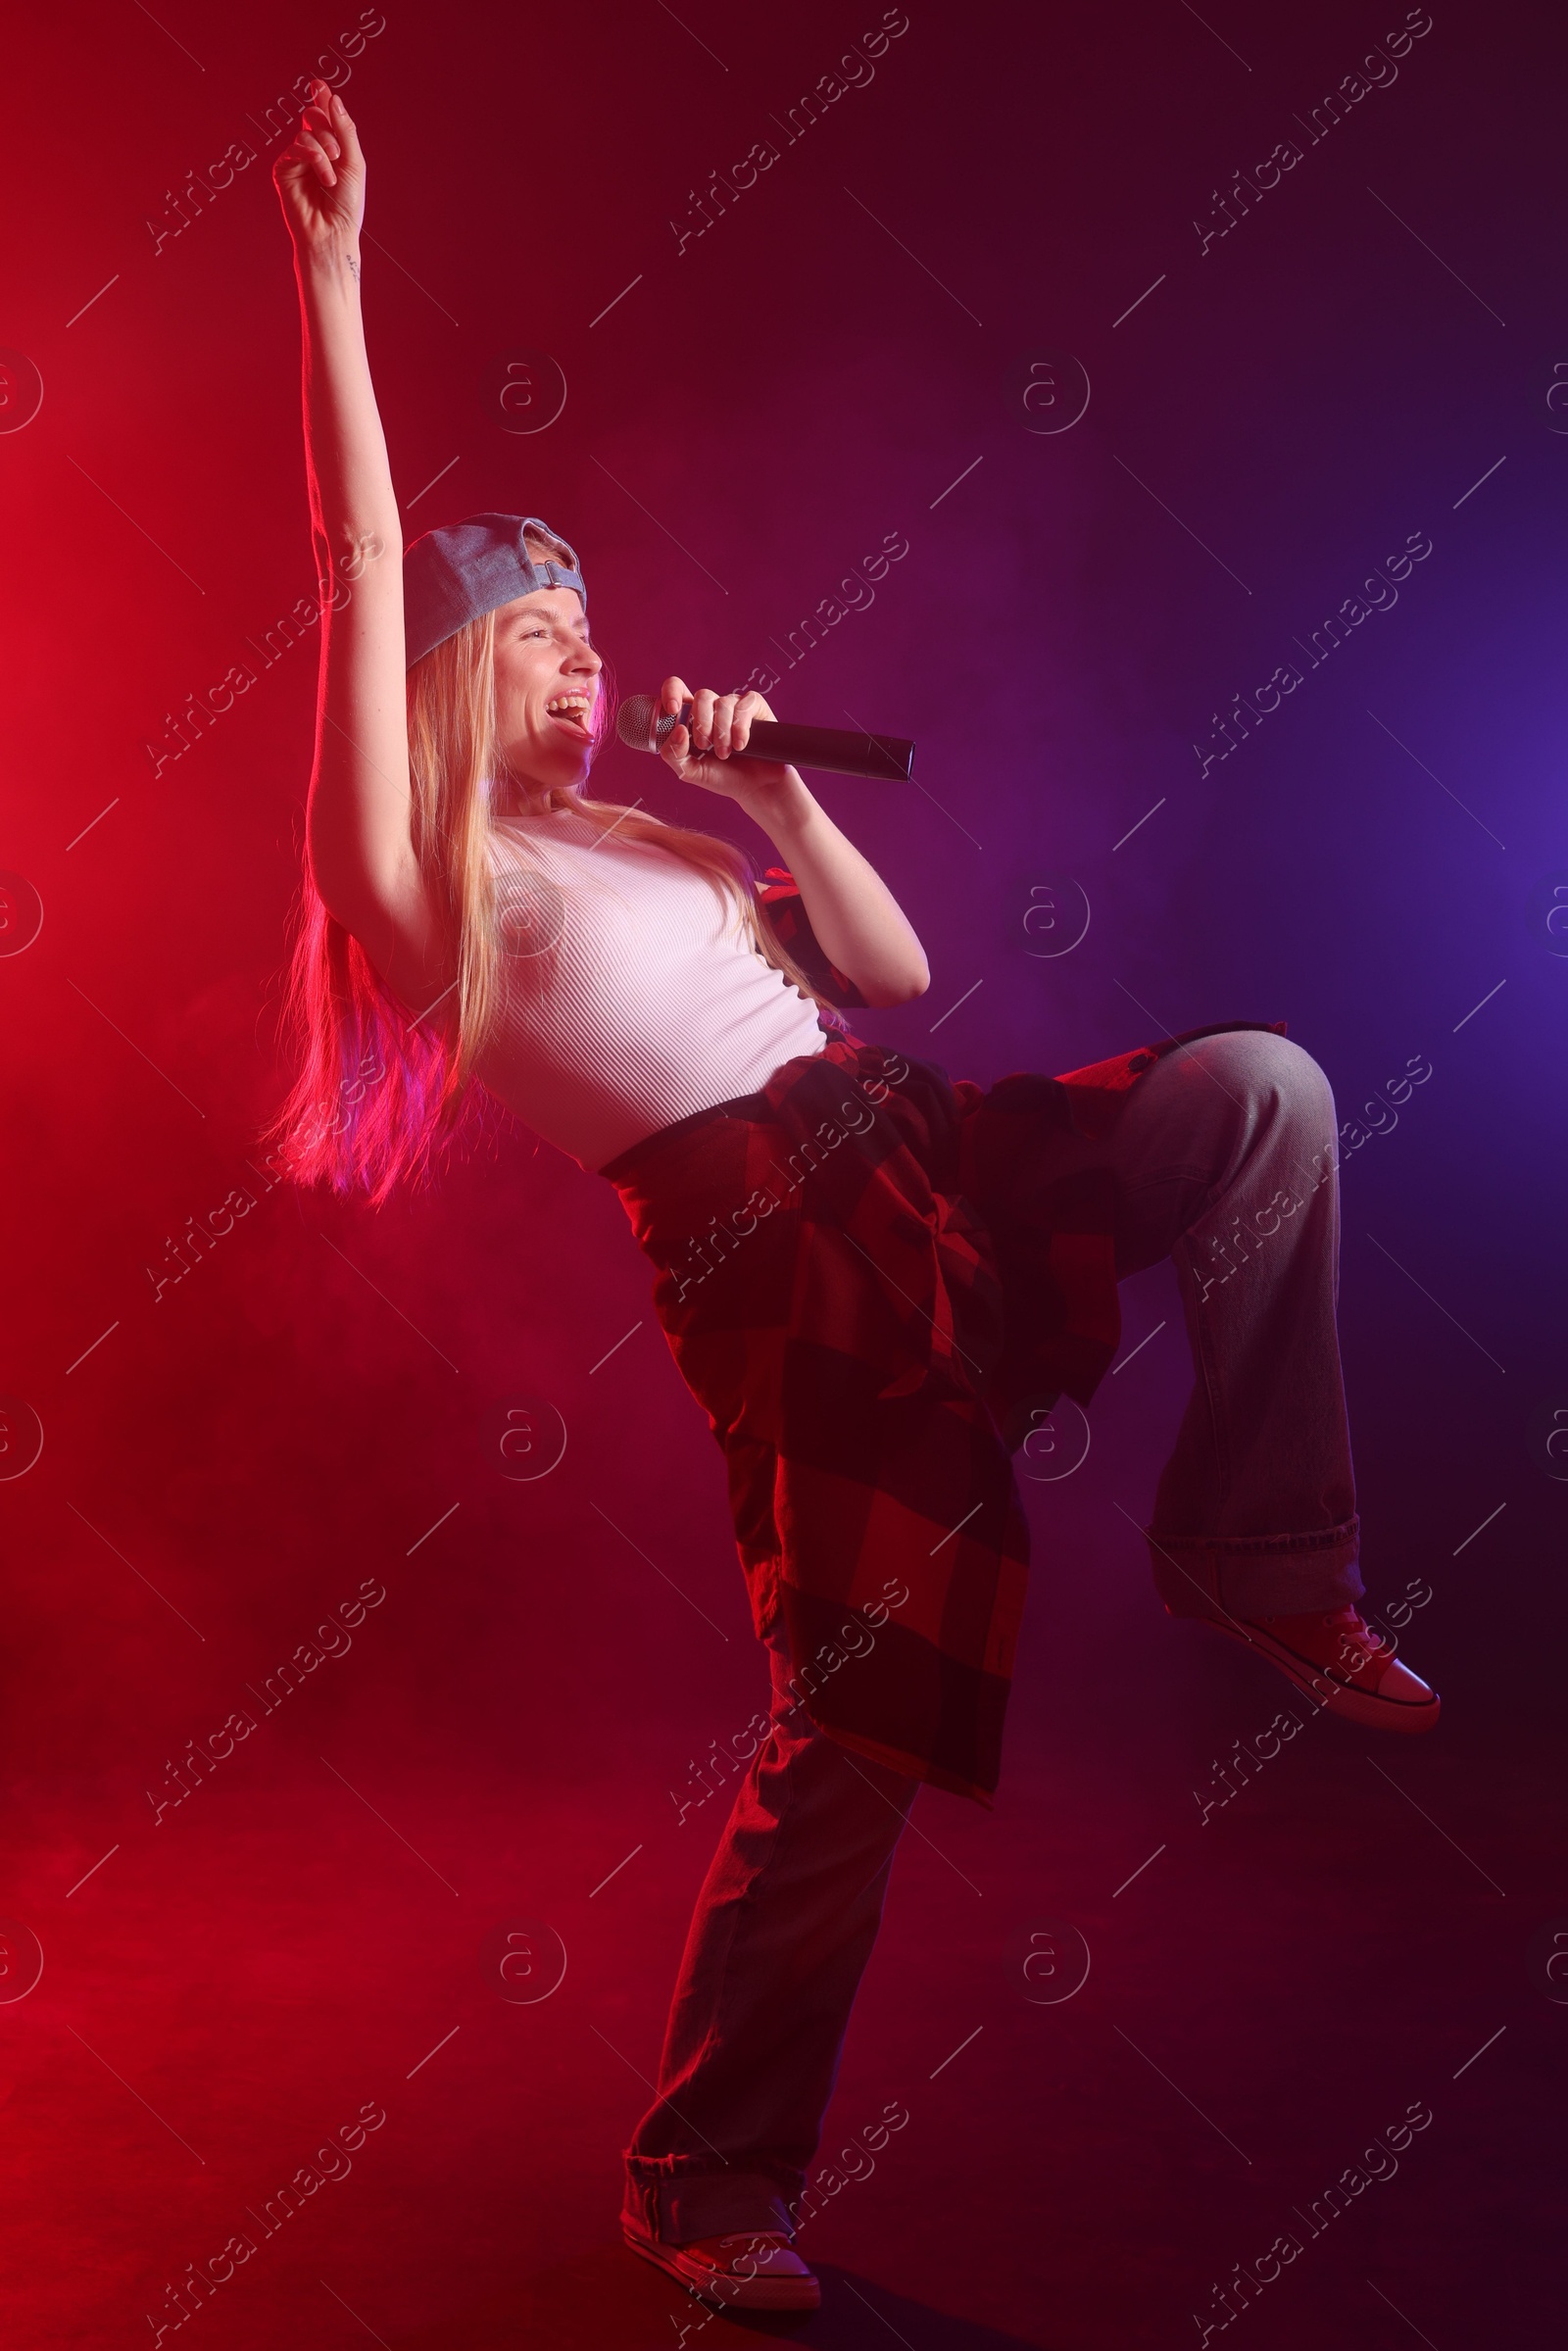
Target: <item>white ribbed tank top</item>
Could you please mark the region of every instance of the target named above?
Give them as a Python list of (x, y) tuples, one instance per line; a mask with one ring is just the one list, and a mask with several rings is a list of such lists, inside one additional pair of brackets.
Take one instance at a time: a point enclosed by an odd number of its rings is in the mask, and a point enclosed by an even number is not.
[(535, 1132), (592, 1170), (680, 1118), (761, 1087), (785, 1061), (826, 1049), (816, 1007), (760, 956), (705, 876), (656, 845), (602, 836), (580, 816), (564, 811), (498, 815), (492, 829), (492, 854), (503, 943), (503, 1000), (497, 1026), (475, 1069), (482, 1083)]

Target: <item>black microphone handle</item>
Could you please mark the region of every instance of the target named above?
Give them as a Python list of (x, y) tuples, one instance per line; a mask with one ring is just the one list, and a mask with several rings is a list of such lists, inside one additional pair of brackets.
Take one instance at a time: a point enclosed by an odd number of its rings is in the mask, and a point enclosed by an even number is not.
[[(746, 753), (739, 755), (815, 770), (872, 780), (910, 780), (915, 744), (907, 739), (759, 719), (751, 727)], [(680, 722), (690, 727), (693, 705), (688, 701), (681, 706)], [(673, 722), (661, 715), (656, 730), (661, 742)]]

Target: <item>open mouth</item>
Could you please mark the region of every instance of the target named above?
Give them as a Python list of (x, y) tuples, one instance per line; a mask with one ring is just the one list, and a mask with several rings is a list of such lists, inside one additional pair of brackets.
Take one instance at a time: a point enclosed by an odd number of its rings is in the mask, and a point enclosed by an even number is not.
[(592, 703), (586, 694), (572, 693), (554, 697), (546, 704), (546, 715), (572, 733), (579, 742), (587, 742), (591, 737)]

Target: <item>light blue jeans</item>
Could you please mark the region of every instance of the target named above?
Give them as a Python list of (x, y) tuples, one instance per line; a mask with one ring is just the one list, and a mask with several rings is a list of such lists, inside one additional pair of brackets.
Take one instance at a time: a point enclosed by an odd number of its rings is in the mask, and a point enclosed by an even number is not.
[[(1298, 1047), (1264, 1031), (1203, 1038), (1165, 1056), (1137, 1084), (1106, 1140), (1062, 1139), (1061, 1173), (1109, 1164), (1117, 1174), (1117, 1274), (1174, 1258), (1195, 1364), (1196, 1387), (1158, 1487), (1149, 1540), (1158, 1591), (1173, 1614), (1258, 1616), (1333, 1609), (1360, 1596), (1353, 1483), (1335, 1322), (1338, 1268), (1336, 1115), (1325, 1076)], [(894, 1851), (919, 1784), (838, 1747), (790, 1697), (783, 1631), (768, 1639), (773, 1689), (769, 1736), (752, 1761), (696, 1905), (668, 2021), (656, 2098), (626, 2152), (626, 2215), (666, 2242), (766, 2229), (786, 2230), (817, 2147), (855, 1997), (879, 1927)]]
[(847, 1750), (818, 1730), (789, 1692), (790, 1658), (781, 1623), (766, 1638), (772, 1681), (769, 1735), (749, 1766), (694, 1911), (666, 2029), (656, 2100), (626, 2151), (626, 2215), (666, 2243), (753, 2230), (794, 2231), (788, 2205), (801, 2194), (833, 2088), (850, 2013), (878, 1931), (894, 1851), (919, 1784)]
[(1148, 1536), (1156, 1588), (1172, 1615), (1243, 1617), (1334, 1610), (1362, 1596), (1354, 1484), (1336, 1324), (1339, 1261), (1337, 1118), (1324, 1072), (1297, 1045), (1265, 1031), (1240, 1031), (1196, 1041), (1158, 1061), (1130, 1095), (1106, 1145), (1076, 1141), (1064, 1150), (1064, 1166), (1111, 1163), (1118, 1181), (1117, 1270), (1120, 1277), (1171, 1256), (1177, 1272), (1196, 1383), (1170, 1458), (1159, 1481)]

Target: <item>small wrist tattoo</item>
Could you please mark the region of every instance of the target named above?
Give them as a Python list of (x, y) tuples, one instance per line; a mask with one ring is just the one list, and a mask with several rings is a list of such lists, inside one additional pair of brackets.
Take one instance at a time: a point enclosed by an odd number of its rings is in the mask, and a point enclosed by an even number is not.
[(352, 254), (346, 257), (347, 266), (357, 285), (361, 282), (361, 267), (359, 262)]

